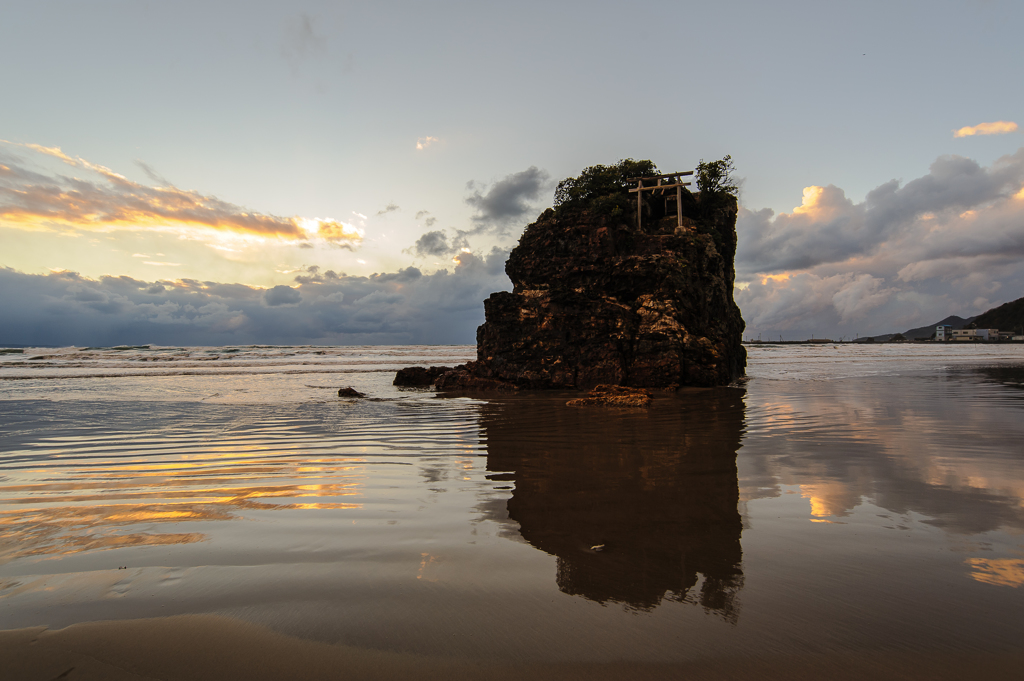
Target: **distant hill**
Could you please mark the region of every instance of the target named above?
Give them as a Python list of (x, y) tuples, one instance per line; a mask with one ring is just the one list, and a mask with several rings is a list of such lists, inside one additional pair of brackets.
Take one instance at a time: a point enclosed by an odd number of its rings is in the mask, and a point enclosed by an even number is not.
[(1003, 331), (1012, 331), (1024, 333), (1024, 297), (1019, 299), (1009, 302), (987, 311), (978, 316), (973, 320), (978, 328), (994, 328)]
[(956, 315), (952, 315), (946, 318), (928, 326), (918, 327), (902, 333), (908, 340), (912, 340), (916, 338), (929, 338), (934, 334), (937, 326), (942, 325), (948, 325), (955, 329), (959, 329), (976, 320), (976, 317), (962, 318)]
[[(952, 315), (946, 318), (929, 325), (915, 328), (905, 331), (902, 335), (908, 340), (913, 340), (917, 338), (930, 338), (935, 332), (936, 327), (940, 325), (948, 325), (955, 329), (960, 329), (975, 320), (975, 317), (964, 318), (954, 315)], [(873, 337), (875, 341), (888, 341), (894, 334), (883, 334), (878, 336)]]
[[(963, 318), (953, 315), (930, 325), (910, 329), (902, 334), (907, 340), (932, 337), (938, 325), (948, 325), (955, 329), (960, 329), (972, 323), (978, 328), (993, 328), (1002, 331), (1013, 331), (1024, 334), (1024, 298), (1020, 298), (1014, 301), (1006, 303), (974, 317)], [(888, 341), (894, 334), (884, 334), (872, 337), (876, 341)]]

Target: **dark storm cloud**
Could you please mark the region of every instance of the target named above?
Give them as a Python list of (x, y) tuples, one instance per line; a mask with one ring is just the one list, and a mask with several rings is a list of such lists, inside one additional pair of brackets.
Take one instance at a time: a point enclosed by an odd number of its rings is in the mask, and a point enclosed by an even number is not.
[(357, 277), (309, 266), (295, 278), (295, 287), (279, 286), (267, 290), (243, 285), (186, 279), (148, 282), (126, 277), (87, 278), (70, 271), (42, 275), (25, 274), (9, 268), (0, 268), (0, 344), (79, 345), (159, 344), (208, 345), (254, 343), (283, 343), (359, 344), (363, 343), (426, 344), (473, 343), (476, 328), (483, 320), (483, 300), (493, 292), (511, 288), (502, 268), (508, 252), (496, 249), (486, 255), (462, 253), (453, 268), (426, 275), (413, 266), (396, 272)]
[(466, 203), (475, 208), (477, 212), (472, 219), (476, 226), (472, 232), (491, 230), (500, 232), (508, 228), (510, 223), (532, 217), (532, 213), (536, 210), (535, 205), (548, 185), (549, 176), (547, 172), (533, 166), (523, 171), (511, 174), (490, 186), (479, 187), (472, 181), (466, 185), (474, 193), (465, 199)]

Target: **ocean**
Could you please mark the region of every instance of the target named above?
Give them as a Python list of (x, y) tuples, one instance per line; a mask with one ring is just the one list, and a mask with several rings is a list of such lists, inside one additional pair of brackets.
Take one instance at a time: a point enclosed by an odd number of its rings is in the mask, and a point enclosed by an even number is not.
[[(464, 678), (649, 678), (816, 677), (935, 678), (1020, 668), (1024, 639), (1024, 344), (749, 345), (748, 378), (733, 387), (658, 393), (650, 410), (566, 407), (573, 393), (441, 396), (430, 390), (391, 386), (395, 370), (410, 365), (454, 365), (475, 358), (473, 346), (27, 348), (0, 354), (0, 661), (30, 678), (116, 678), (146, 678), (316, 678), (315, 666), (359, 668), (358, 678), (391, 678), (409, 673)], [(341, 386), (364, 392), (366, 399), (338, 398)], [(278, 671), (265, 657), (289, 662)]]

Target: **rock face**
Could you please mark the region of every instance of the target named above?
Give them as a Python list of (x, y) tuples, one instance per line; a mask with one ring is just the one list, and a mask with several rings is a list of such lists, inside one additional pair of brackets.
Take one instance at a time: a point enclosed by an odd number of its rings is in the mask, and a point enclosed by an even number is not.
[(406, 387), (421, 387), (433, 385), (438, 377), (445, 373), (452, 371), (453, 367), (433, 366), (426, 368), (417, 366), (404, 368), (398, 371), (392, 385)]
[(725, 385), (744, 375), (745, 351), (740, 342), (744, 324), (733, 298), (737, 203), (732, 196), (718, 196), (703, 207), (699, 195), (684, 193), (681, 228), (675, 216), (645, 221), (640, 229), (625, 220), (594, 216), (586, 212), (563, 218), (550, 209), (528, 226), (505, 266), (515, 290), (493, 294), (485, 302), (485, 322), (477, 331), (477, 360), (437, 378), (438, 390), (483, 389), (588, 389), (600, 384), (664, 388)]
[(601, 384), (592, 389), (587, 397), (574, 399), (566, 402), (566, 406), (604, 406), (627, 407), (650, 407), (652, 400), (652, 396), (649, 390), (642, 388), (636, 388)]

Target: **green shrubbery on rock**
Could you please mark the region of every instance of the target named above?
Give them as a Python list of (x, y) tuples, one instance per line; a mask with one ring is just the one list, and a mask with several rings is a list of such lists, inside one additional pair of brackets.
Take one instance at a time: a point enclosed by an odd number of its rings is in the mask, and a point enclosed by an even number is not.
[(629, 194), (629, 189), (636, 184), (631, 179), (660, 174), (656, 166), (651, 160), (634, 160), (628, 157), (613, 165), (595, 165), (584, 169), (580, 176), (566, 178), (558, 183), (554, 198), (554, 207), (559, 216), (588, 211), (595, 215), (626, 219), (635, 212), (635, 197)]
[[(629, 190), (636, 187), (636, 178), (657, 176), (660, 172), (652, 161), (628, 158), (611, 165), (595, 165), (587, 168), (577, 177), (569, 177), (558, 183), (554, 198), (554, 208), (559, 217), (588, 211), (591, 215), (634, 222), (636, 198)], [(696, 170), (696, 182), (701, 194), (700, 214), (707, 219), (716, 209), (733, 202), (739, 188), (733, 177), (734, 167), (732, 157), (728, 155), (719, 160), (708, 162), (701, 160)], [(687, 198), (691, 194), (683, 188)], [(692, 199), (685, 204), (693, 205)]]

